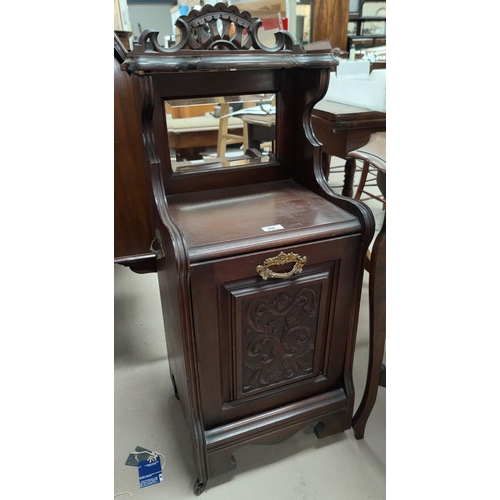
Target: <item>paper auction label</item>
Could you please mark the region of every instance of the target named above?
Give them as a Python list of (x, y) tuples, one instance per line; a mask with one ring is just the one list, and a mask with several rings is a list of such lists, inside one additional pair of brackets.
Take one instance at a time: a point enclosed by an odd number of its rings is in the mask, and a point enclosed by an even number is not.
[(267, 232), (279, 230), (284, 228), (282, 225), (278, 224), (275, 225), (267, 226), (260, 228), (264, 231)]

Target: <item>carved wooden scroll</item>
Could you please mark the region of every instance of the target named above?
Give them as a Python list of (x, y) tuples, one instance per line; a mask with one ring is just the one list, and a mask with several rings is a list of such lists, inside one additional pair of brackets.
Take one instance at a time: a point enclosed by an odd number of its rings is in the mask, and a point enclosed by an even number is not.
[(259, 49), (268, 52), (276, 52), (282, 50), (290, 51), (298, 46), (294, 44), (293, 37), (288, 31), (280, 30), (275, 33), (276, 44), (272, 47), (268, 47), (262, 44), (258, 36), (258, 31), (263, 22), (259, 18), (253, 18), (248, 11), (240, 11), (235, 5), (229, 6), (223, 3), (218, 3), (214, 6), (207, 4), (199, 11), (194, 9), (186, 16), (179, 17), (175, 24), (181, 34), (180, 41), (174, 46), (170, 48), (163, 48), (158, 41), (158, 31), (152, 30), (145, 30), (140, 36), (137, 44), (145, 48), (150, 43), (153, 51), (161, 53), (169, 53), (176, 52), (182, 49), (203, 50), (238, 50)]
[(243, 365), (242, 388), (243, 394), (256, 389), (283, 383), (312, 373), (318, 321), (318, 298), (320, 294), (320, 286), (306, 287), (299, 290), (294, 294), (290, 292), (277, 294), (268, 298), (258, 298), (249, 302), (245, 310), (244, 336), (242, 358)]

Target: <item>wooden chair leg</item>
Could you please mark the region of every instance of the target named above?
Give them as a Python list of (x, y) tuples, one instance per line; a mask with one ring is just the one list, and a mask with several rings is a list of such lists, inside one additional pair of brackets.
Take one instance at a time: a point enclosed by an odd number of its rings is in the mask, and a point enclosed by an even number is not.
[(356, 160), (353, 158), (347, 158), (344, 169), (345, 174), (344, 179), (344, 183), (342, 193), (343, 196), (349, 197), (353, 197), (353, 189), (354, 179), (356, 168)]
[(379, 386), (386, 388), (386, 367), (383, 363), (381, 370), (379, 382)]
[(367, 176), (369, 172), (369, 168), (370, 164), (367, 162), (363, 162), (363, 165), (360, 179), (356, 193), (354, 197), (354, 199), (359, 200), (364, 189), (366, 182)]
[(217, 146), (217, 157), (221, 158), (225, 157), (227, 144), (228, 126), (229, 117), (226, 116), (229, 112), (229, 103), (220, 103), (220, 116), (222, 117), (219, 121), (219, 128)]
[(247, 123), (244, 123), (243, 128), (243, 151), (246, 152), (250, 147), (249, 132)]
[(373, 245), (370, 262), (369, 293), (370, 328), (369, 360), (366, 386), (360, 404), (352, 421), (353, 430), (356, 439), (363, 439), (367, 421), (375, 403), (379, 385), (385, 346), (386, 324), (386, 223), (385, 218), (382, 227)]

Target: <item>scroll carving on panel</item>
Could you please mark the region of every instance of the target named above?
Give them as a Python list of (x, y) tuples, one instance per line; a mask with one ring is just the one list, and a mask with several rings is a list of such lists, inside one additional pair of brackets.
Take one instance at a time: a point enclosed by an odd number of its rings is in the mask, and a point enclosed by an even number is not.
[(283, 292), (247, 301), (244, 306), (242, 349), (242, 394), (283, 383), (311, 375), (313, 371), (314, 353), (318, 323), (319, 296), (321, 288), (319, 285), (314, 287), (303, 287), (296, 291), (288, 289)]

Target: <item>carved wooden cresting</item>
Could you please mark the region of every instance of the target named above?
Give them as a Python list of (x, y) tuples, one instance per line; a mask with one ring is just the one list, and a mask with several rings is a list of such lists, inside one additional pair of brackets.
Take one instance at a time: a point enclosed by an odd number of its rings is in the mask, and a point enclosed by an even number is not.
[(276, 45), (271, 48), (264, 46), (259, 39), (258, 32), (263, 22), (259, 19), (252, 19), (250, 12), (240, 12), (236, 5), (230, 6), (220, 3), (213, 6), (207, 4), (199, 11), (194, 9), (186, 16), (179, 17), (174, 25), (180, 30), (180, 41), (174, 46), (170, 48), (163, 48), (158, 41), (158, 31), (152, 30), (147, 30), (142, 33), (138, 42), (140, 46), (145, 46), (149, 40), (153, 49), (160, 53), (169, 53), (176, 52), (182, 49), (205, 50), (238, 50), (254, 48), (271, 52), (278, 51), (282, 49), (292, 49), (294, 44), (292, 35), (288, 31), (280, 30), (276, 33)]
[[(120, 67), (131, 76), (143, 141), (144, 167), (150, 180), (150, 202), (154, 241), (171, 379), (184, 414), (192, 442), (197, 475), (195, 494), (203, 492), (209, 479), (237, 467), (232, 453), (240, 446), (277, 443), (313, 423), (318, 439), (350, 428), (354, 402), (352, 366), (365, 254), (374, 231), (373, 215), (361, 202), (340, 196), (329, 187), (321, 163), (321, 147), (311, 127), (311, 111), (327, 92), (330, 72), (337, 62), (331, 50), (305, 51), (293, 43), (290, 32), (275, 32), (275, 46), (265, 47), (260, 40), (261, 21), (221, 2), (177, 19), (181, 40), (172, 48), (160, 47), (156, 31), (146, 30)], [(176, 171), (172, 165), (165, 102), (186, 102), (186, 107), (216, 96), (234, 102), (258, 101), (259, 96), (273, 95), (275, 136), (272, 157), (256, 162), (243, 151), (236, 162), (221, 158), (211, 161), (195, 160), (191, 168)]]

